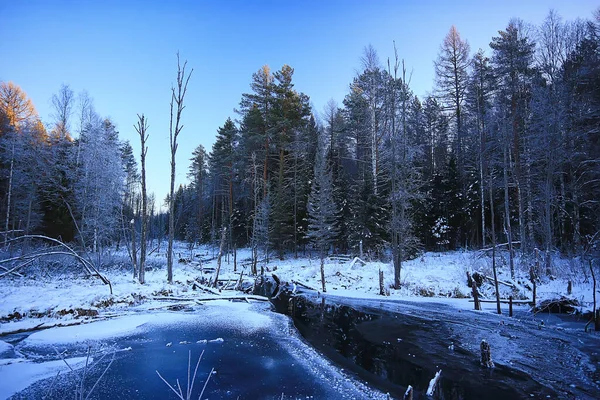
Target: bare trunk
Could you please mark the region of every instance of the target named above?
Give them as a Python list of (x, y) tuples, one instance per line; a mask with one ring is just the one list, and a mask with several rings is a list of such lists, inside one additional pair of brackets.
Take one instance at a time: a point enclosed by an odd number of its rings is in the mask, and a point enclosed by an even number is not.
[(148, 137), (146, 133), (147, 126), (144, 115), (142, 115), (138, 125), (139, 129), (137, 129), (140, 136), (141, 144), (141, 175), (142, 195), (141, 226), (140, 249), (139, 278), (140, 285), (145, 283), (145, 266), (147, 249), (148, 213), (147, 195), (145, 162), (147, 151), (146, 141)]
[[(173, 252), (174, 230), (174, 207), (175, 199), (174, 195), (175, 179), (175, 171), (176, 163), (175, 158), (178, 145), (177, 138), (183, 127), (181, 124), (181, 115), (184, 108), (184, 98), (187, 90), (187, 86), (193, 70), (186, 76), (185, 70), (187, 61), (181, 67), (179, 59), (179, 53), (177, 53), (178, 68), (177, 75), (177, 90), (173, 86), (170, 106), (170, 140), (171, 162), (171, 168), (169, 200), (169, 221), (168, 238), (167, 261), (167, 282), (171, 284), (173, 280)], [(173, 125), (174, 109), (174, 105), (176, 105), (175, 116), (175, 125)]]
[(322, 249), (321, 251), (320, 260), (320, 269), (322, 288), (322, 290), (325, 294), (326, 290), (326, 285), (324, 269), (324, 263), (325, 253)]
[(135, 222), (133, 218), (130, 222), (131, 234), (131, 255), (133, 266), (133, 277), (135, 280), (138, 276), (137, 250), (136, 247), (136, 235)]
[(489, 187), (489, 197), (491, 220), (491, 225), (492, 247), (492, 264), (494, 276), (495, 289), (496, 293), (497, 309), (498, 314), (501, 314), (500, 303), (496, 265), (496, 245), (495, 222), (495, 217), (493, 197), (493, 178), (490, 172)]
[(508, 176), (508, 170), (509, 166), (506, 146), (503, 153), (504, 159), (503, 173), (504, 185), (504, 198), (505, 218), (505, 222), (507, 238), (509, 250), (509, 259), (511, 278), (514, 279), (514, 271), (513, 248), (512, 231), (510, 217), (509, 195)]
[(4, 246), (6, 247), (8, 240), (9, 229), (10, 223), (11, 201), (12, 193), (12, 184), (14, 168), (15, 145), (14, 142), (15, 139), (13, 139), (11, 158), (10, 164), (9, 177), (7, 199), (7, 207), (5, 225)]
[(218, 279), (221, 267), (221, 261), (225, 244), (225, 240), (227, 236), (226, 234), (227, 228), (223, 227), (221, 235), (220, 246), (218, 255), (217, 260), (217, 267), (213, 284), (213, 287), (217, 288), (218, 283)]

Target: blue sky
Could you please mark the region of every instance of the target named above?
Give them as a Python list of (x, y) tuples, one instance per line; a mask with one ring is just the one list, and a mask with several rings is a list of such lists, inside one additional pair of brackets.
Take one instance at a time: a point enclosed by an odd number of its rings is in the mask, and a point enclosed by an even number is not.
[(169, 181), (169, 112), (170, 88), (176, 77), (176, 51), (194, 70), (189, 86), (177, 159), (177, 183), (185, 183), (191, 153), (198, 144), (203, 144), (209, 152), (217, 129), (229, 117), (237, 118), (234, 112), (243, 92), (248, 92), (252, 73), (266, 63), (274, 70), (287, 63), (294, 68), (296, 89), (309, 95), (315, 111), (320, 112), (331, 97), (340, 104), (359, 68), (362, 49), (370, 43), (376, 48), (382, 62), (393, 55), (393, 41), (411, 74), (411, 88), (419, 97), (432, 90), (434, 75), (433, 64), (444, 37), (453, 23), (470, 45), (473, 53), (480, 47), (489, 52), (489, 41), (516, 16), (537, 26), (553, 8), (566, 20), (590, 18), (598, 3), (590, 0), (450, 1), (365, 1), (151, 1), (50, 1), (24, 1), (0, 0), (0, 81), (12, 81), (21, 86), (33, 101), (44, 122), (51, 122), (50, 98), (64, 82), (76, 92), (86, 89), (93, 98), (96, 110), (100, 115), (110, 117), (117, 126), (122, 139), (130, 140), (139, 159), (139, 138), (133, 128), (139, 113), (145, 113), (149, 121), (148, 185), (161, 204), (168, 191)]

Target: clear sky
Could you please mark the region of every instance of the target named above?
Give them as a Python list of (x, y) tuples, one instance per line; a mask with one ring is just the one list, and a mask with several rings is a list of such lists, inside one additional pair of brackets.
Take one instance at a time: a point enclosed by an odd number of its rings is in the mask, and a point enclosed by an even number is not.
[(470, 44), (472, 52), (482, 47), (489, 55), (489, 41), (516, 16), (537, 26), (553, 8), (565, 19), (590, 18), (598, 3), (591, 0), (558, 0), (436, 1), (432, 0), (264, 1), (152, 1), (73, 0), (67, 1), (35, 0), (26, 1), (0, 0), (0, 81), (14, 81), (30, 96), (44, 122), (51, 122), (50, 98), (64, 82), (77, 93), (85, 89), (93, 97), (96, 110), (101, 116), (110, 117), (117, 126), (121, 139), (130, 140), (139, 161), (139, 138), (133, 128), (139, 113), (145, 113), (149, 121), (148, 186), (161, 205), (169, 186), (169, 112), (170, 88), (176, 77), (176, 51), (194, 70), (189, 86), (177, 159), (177, 184), (185, 182), (192, 150), (200, 143), (210, 152), (217, 128), (229, 117), (238, 118), (234, 112), (243, 92), (248, 92), (252, 73), (266, 63), (274, 70), (287, 63), (294, 68), (296, 89), (309, 95), (315, 112), (321, 112), (329, 98), (341, 103), (359, 66), (362, 49), (370, 43), (376, 48), (382, 62), (393, 55), (393, 40), (412, 75), (411, 88), (419, 97), (432, 90), (434, 75), (433, 63), (444, 37), (453, 23)]

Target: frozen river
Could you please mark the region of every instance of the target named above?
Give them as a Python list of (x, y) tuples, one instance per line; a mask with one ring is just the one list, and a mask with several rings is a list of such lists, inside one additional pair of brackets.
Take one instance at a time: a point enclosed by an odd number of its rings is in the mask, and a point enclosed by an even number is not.
[[(205, 352), (200, 363), (192, 398), (197, 398), (210, 371), (214, 368), (203, 398), (220, 399), (277, 399), (306, 398), (325, 399), (346, 398), (350, 399), (385, 398), (382, 394), (368, 388), (329, 363), (301, 340), (287, 317), (270, 312), (268, 304), (231, 303), (219, 301), (202, 306), (196, 306), (188, 312), (146, 312), (85, 325), (50, 329), (27, 335), (17, 335), (3, 339), (15, 346), (4, 352), (4, 365), (0, 365), (0, 397), (61, 399), (74, 397), (76, 388), (83, 388), (85, 398), (114, 355), (114, 359), (89, 398), (102, 399), (162, 399), (177, 398), (159, 377), (156, 370), (175, 387), (177, 378), (186, 394), (188, 358), (191, 351), (192, 373), (200, 353)], [(94, 362), (91, 368), (83, 368), (89, 345)], [(60, 351), (69, 364), (76, 367), (71, 373), (55, 352)], [(7, 366), (6, 357), (17, 357)], [(27, 387), (35, 378), (39, 380)]]

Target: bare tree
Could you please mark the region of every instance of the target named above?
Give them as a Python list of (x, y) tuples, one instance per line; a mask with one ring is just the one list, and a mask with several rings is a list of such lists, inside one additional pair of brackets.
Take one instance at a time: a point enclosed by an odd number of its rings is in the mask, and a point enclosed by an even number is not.
[(171, 162), (171, 176), (169, 202), (169, 216), (168, 239), (167, 262), (167, 279), (168, 283), (172, 283), (173, 277), (173, 251), (174, 229), (174, 217), (175, 195), (174, 191), (175, 183), (175, 177), (177, 142), (177, 138), (183, 128), (181, 121), (182, 112), (185, 107), (184, 102), (185, 95), (187, 91), (187, 86), (192, 73), (193, 69), (186, 75), (187, 60), (181, 66), (179, 55), (177, 52), (177, 60), (178, 66), (176, 87), (172, 87), (172, 93), (170, 105), (170, 140)]
[(71, 90), (69, 86), (63, 84), (58, 93), (52, 96), (52, 105), (54, 109), (55, 126), (56, 134), (63, 138), (67, 136), (69, 131), (69, 120), (72, 113), (75, 98), (73, 90)]
[(148, 209), (148, 202), (146, 190), (146, 179), (145, 162), (148, 148), (146, 144), (148, 137), (147, 131), (148, 127), (147, 121), (143, 113), (140, 117), (138, 113), (138, 122), (136, 126), (134, 126), (140, 137), (141, 149), (141, 176), (142, 196), (141, 201), (142, 205), (141, 216), (141, 234), (140, 243), (139, 280), (140, 284), (145, 284), (145, 269), (146, 251), (147, 229), (147, 225), (148, 217), (147, 213)]

